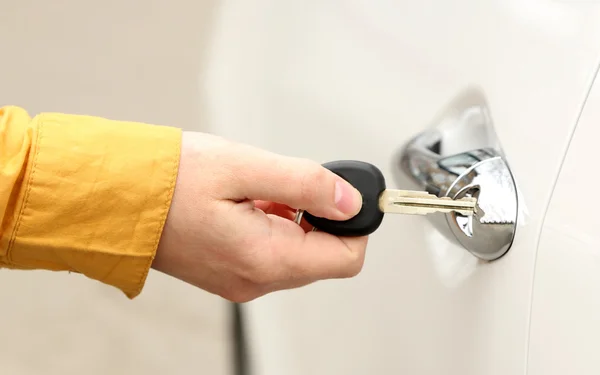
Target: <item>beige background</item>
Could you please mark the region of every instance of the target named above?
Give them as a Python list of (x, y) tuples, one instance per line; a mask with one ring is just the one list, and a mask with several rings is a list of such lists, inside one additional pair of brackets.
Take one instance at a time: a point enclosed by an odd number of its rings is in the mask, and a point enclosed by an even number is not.
[[(42, 111), (55, 111), (171, 125), (192, 129), (202, 129), (202, 99), (200, 90), (204, 52), (218, 4), (216, 0), (106, 0), (99, 2), (72, 0), (53, 1), (31, 0), (0, 0), (0, 105), (12, 104), (22, 106), (33, 115)], [(228, 306), (223, 300), (154, 272), (150, 274), (146, 288), (138, 299), (130, 301), (118, 291), (78, 275), (42, 272), (19, 272), (2, 270), (0, 274), (0, 320), (0, 374), (230, 374), (231, 368)]]

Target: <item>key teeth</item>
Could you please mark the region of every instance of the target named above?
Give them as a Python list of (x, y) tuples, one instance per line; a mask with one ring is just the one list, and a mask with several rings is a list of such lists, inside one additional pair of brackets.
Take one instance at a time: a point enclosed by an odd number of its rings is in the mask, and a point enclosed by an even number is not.
[(503, 220), (492, 220), (488, 221), (484, 220), (486, 218), (482, 218), (478, 221), (482, 224), (493, 224), (506, 225), (510, 225), (515, 223), (513, 221)]

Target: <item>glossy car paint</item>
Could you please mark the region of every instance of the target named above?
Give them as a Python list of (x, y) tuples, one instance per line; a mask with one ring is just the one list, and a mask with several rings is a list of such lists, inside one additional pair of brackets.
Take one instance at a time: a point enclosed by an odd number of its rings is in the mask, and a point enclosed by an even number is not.
[[(565, 373), (543, 362), (548, 354), (557, 361), (566, 344), (553, 342), (570, 333), (571, 342), (587, 334), (583, 329), (596, 318), (564, 306), (548, 318), (543, 311), (563, 305), (552, 292), (554, 286), (567, 295), (586, 279), (574, 279), (563, 285), (559, 279), (566, 277), (553, 267), (557, 261), (569, 275), (580, 272), (581, 262), (564, 263), (572, 254), (560, 246), (578, 247), (582, 240), (570, 238), (570, 227), (558, 226), (563, 212), (574, 215), (567, 207), (569, 177), (560, 178), (543, 233), (542, 226), (563, 158), (592, 83), (600, 57), (600, 3), (592, 1), (475, 0), (456, 2), (436, 1), (302, 0), (224, 1), (213, 38), (206, 78), (208, 126), (215, 133), (282, 153), (318, 160), (358, 159), (377, 164), (392, 182), (392, 156), (410, 137), (425, 129), (443, 107), (468, 87), (479, 87), (489, 105), (497, 136), (515, 175), (520, 193), (519, 225), (513, 248), (501, 260), (482, 263), (438, 234), (425, 217), (387, 216), (378, 232), (371, 236), (364, 271), (355, 279), (322, 282), (302, 289), (270, 295), (244, 306), (253, 373), (260, 375), (331, 374), (425, 374), (488, 375)], [(576, 323), (582, 330), (577, 337), (554, 319), (584, 319)], [(596, 242), (593, 230), (578, 251), (582, 253)], [(571, 295), (567, 301), (585, 306), (585, 295)], [(588, 138), (599, 133), (590, 125), (579, 137)], [(589, 267), (580, 277), (594, 281), (597, 277)], [(593, 372), (600, 371), (600, 363), (587, 356)], [(581, 358), (574, 354), (566, 358), (572, 362)], [(459, 137), (455, 148), (463, 148)], [(585, 339), (579, 344), (588, 350)]]
[(597, 141), (600, 135), (600, 84), (596, 81), (581, 116), (561, 169), (544, 222), (543, 229), (538, 249), (533, 294), (529, 364), (529, 375), (586, 374), (591, 374), (600, 372), (600, 357), (597, 352), (600, 345), (600, 236), (598, 215), (600, 203), (597, 199), (597, 187), (600, 182), (598, 175)]

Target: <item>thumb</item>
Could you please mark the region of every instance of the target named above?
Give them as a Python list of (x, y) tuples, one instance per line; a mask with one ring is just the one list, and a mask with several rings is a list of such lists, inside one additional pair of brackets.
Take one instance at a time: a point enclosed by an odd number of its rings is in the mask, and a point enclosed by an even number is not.
[(362, 207), (362, 198), (360, 192), (342, 178), (317, 163), (309, 160), (282, 156), (264, 151), (255, 149), (234, 158), (237, 167), (233, 172), (236, 182), (232, 187), (232, 199), (241, 199), (264, 200), (284, 204), (297, 209), (304, 209), (313, 215), (333, 220), (346, 220), (356, 215)]

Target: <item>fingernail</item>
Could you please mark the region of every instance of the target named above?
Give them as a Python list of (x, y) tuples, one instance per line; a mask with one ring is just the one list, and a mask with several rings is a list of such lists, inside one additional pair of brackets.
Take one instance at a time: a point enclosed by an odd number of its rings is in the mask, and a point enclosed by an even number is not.
[(337, 181), (335, 185), (335, 203), (339, 211), (347, 215), (353, 216), (357, 214), (360, 210), (362, 206), (362, 197), (359, 191), (351, 185), (345, 181)]

